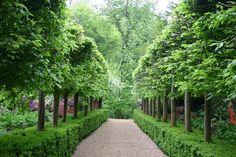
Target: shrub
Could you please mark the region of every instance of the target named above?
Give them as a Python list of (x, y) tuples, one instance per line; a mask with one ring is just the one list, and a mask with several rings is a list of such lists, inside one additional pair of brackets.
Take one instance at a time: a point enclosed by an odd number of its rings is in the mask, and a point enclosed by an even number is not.
[(189, 134), (184, 133), (184, 126), (179, 124), (178, 127), (174, 128), (171, 127), (170, 124), (158, 121), (152, 117), (144, 114), (142, 111), (136, 110), (134, 112), (134, 120), (139, 127), (147, 134), (148, 134), (153, 141), (168, 155), (171, 157), (235, 157), (236, 152), (235, 147), (236, 141), (232, 144), (225, 141), (214, 139), (213, 142), (209, 144), (204, 142), (203, 133), (199, 131), (195, 131), (192, 133), (187, 133)]
[[(24, 114), (16, 114), (12, 112), (8, 112), (0, 116), (0, 129), (2, 133), (10, 131), (17, 129), (21, 129), (33, 126), (37, 124), (37, 120), (38, 114), (37, 112), (28, 112)], [(51, 114), (51, 113), (46, 112), (45, 118), (47, 122), (48, 121), (49, 121)], [(1, 136), (1, 132), (0, 134)]]
[(38, 132), (35, 127), (28, 128), (20, 130), (14, 130), (11, 134), (7, 134), (1, 137), (0, 138), (0, 156), (3, 157), (63, 157), (70, 157), (75, 150), (79, 142), (100, 126), (101, 124), (107, 120), (108, 116), (107, 110), (98, 110), (88, 114), (88, 116), (78, 119), (68, 119), (68, 123), (60, 123), (58, 127), (54, 128), (47, 125), (45, 132)]

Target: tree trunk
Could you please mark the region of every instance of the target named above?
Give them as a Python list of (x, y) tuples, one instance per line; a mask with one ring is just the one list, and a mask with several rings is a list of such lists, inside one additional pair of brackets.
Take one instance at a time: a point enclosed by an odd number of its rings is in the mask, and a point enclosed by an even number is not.
[(143, 109), (143, 100), (142, 98), (140, 109), (141, 108), (142, 111)]
[(83, 111), (83, 107), (81, 97), (79, 95), (78, 102), (78, 107), (79, 111)]
[(88, 110), (88, 105), (85, 105), (84, 116), (87, 116)]
[(144, 113), (146, 113), (146, 99), (144, 99)]
[(45, 96), (43, 92), (41, 90), (39, 93), (39, 97), (38, 112), (38, 131), (43, 131), (45, 128)]
[(147, 114), (151, 115), (152, 109), (152, 102), (150, 98), (149, 97), (148, 103), (149, 101), (149, 113)]
[(156, 115), (156, 101), (155, 100), (157, 99), (153, 98), (153, 111), (152, 116), (155, 117)]
[(56, 87), (54, 89), (54, 98), (53, 113), (53, 125), (54, 127), (58, 125), (58, 116), (59, 104), (60, 94), (59, 89), (60, 88)]
[(152, 108), (151, 104), (152, 105), (151, 103), (151, 99), (148, 99), (148, 114), (150, 117), (151, 113), (151, 108), (152, 110), (151, 106)]
[(99, 109), (103, 108), (102, 107), (102, 98), (100, 98), (99, 101)]
[(74, 112), (73, 117), (76, 118), (77, 118), (78, 110), (78, 97), (79, 95), (77, 91), (74, 96)]
[(161, 119), (161, 106), (160, 95), (159, 97), (158, 95), (156, 104), (157, 106), (157, 113), (156, 117), (158, 120)]
[(93, 111), (94, 110), (93, 101), (94, 100), (93, 97), (90, 97), (90, 102), (89, 100), (90, 106), (90, 111)]
[(168, 102), (167, 97), (168, 92), (166, 88), (164, 91), (163, 104), (163, 122), (167, 122), (168, 114), (168, 103), (167, 100)]
[(171, 90), (172, 95), (171, 102), (171, 125), (172, 127), (176, 127), (176, 101), (175, 97), (174, 97), (176, 92), (175, 85), (173, 82)]
[(205, 101), (204, 110), (204, 132), (205, 142), (211, 142), (211, 104), (207, 99), (207, 94), (205, 91), (204, 98), (204, 103)]
[(63, 116), (63, 120), (61, 121), (66, 122), (67, 114), (68, 100), (68, 91), (66, 90), (64, 94), (64, 105)]
[(148, 99), (146, 97), (145, 102), (145, 108), (146, 106), (145, 111), (146, 109), (145, 114), (148, 114)]
[(192, 132), (191, 119), (191, 94), (187, 89), (185, 92), (185, 131), (188, 132)]

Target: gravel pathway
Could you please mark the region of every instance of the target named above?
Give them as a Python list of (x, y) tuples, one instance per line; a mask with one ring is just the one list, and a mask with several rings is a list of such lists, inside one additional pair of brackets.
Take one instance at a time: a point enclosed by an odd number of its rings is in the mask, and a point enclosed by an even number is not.
[(133, 121), (134, 120), (126, 120), (110, 119), (87, 138), (78, 145), (77, 150), (72, 157), (167, 157), (155, 144), (147, 135), (143, 133)]

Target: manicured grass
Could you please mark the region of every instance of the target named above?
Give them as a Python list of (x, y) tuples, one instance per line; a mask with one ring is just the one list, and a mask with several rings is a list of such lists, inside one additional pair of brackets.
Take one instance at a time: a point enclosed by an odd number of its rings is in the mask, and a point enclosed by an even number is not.
[(108, 110), (98, 110), (87, 114), (89, 115), (85, 117), (81, 117), (78, 119), (73, 119), (69, 118), (67, 123), (59, 123), (58, 127), (54, 128), (50, 126), (47, 126), (45, 131), (41, 132), (36, 131), (36, 127), (32, 127), (20, 130), (16, 130), (9, 134), (0, 137), (0, 156), (3, 157), (70, 157), (73, 153), (75, 151), (76, 147), (81, 140), (86, 137), (100, 126), (104, 122), (108, 119)]
[(146, 115), (140, 110), (134, 110), (134, 120), (137, 125), (161, 148), (165, 153), (171, 157), (236, 157), (236, 143), (232, 144), (226, 141), (216, 140), (218, 139), (213, 139), (213, 142), (209, 144), (204, 142), (203, 136), (204, 137), (203, 133), (199, 131), (195, 131), (191, 133), (184, 133), (184, 125), (178, 123), (178, 127), (174, 128), (170, 126), (170, 123), (165, 123), (158, 121), (154, 118), (150, 116)]

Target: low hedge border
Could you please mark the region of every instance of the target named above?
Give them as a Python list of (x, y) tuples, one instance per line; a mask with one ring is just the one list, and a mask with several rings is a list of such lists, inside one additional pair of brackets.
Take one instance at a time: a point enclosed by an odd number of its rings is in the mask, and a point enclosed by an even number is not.
[(71, 119), (66, 123), (60, 123), (58, 127), (54, 128), (50, 126), (47, 126), (45, 132), (38, 132), (35, 127), (28, 128), (14, 131), (11, 133), (0, 137), (0, 156), (3, 157), (70, 157), (76, 149), (77, 145), (82, 139), (86, 137), (99, 127), (102, 123), (106, 121), (108, 117), (108, 111), (102, 109), (91, 112), (85, 117), (73, 120)]
[(169, 123), (165, 123), (158, 121), (154, 118), (150, 116), (146, 115), (140, 110), (134, 110), (134, 121), (159, 147), (161, 149), (168, 155), (171, 157), (236, 157), (236, 151), (235, 147), (236, 143), (233, 144), (226, 141), (222, 141), (214, 139), (213, 143), (208, 144), (204, 142), (203, 137), (203, 133), (199, 131), (195, 131), (189, 134), (184, 133), (184, 126), (180, 124), (175, 128), (171, 127)]

